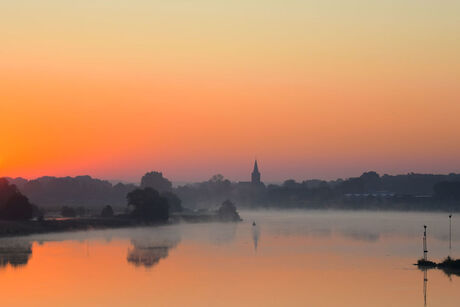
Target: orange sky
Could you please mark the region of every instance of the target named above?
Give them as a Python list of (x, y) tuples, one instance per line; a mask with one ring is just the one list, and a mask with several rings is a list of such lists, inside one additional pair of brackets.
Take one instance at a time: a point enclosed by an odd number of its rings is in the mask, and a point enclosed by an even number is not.
[(247, 179), (255, 156), (259, 159), (263, 180), (350, 177), (371, 169), (382, 173), (429, 172), (460, 172), (460, 85), (460, 26), (458, 1), (426, 1), (404, 0), (389, 4), (384, 1), (307, 1), (222, 1), (198, 0), (192, 4), (182, 1), (89, 1), (27, 0), (0, 4), (0, 47), (0, 176), (82, 175), (138, 181), (145, 171), (159, 170), (174, 181), (203, 180), (218, 172), (234, 180)]

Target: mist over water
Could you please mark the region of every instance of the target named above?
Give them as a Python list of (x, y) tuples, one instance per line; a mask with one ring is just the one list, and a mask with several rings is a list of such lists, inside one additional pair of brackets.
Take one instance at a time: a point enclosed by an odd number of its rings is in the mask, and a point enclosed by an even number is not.
[[(241, 211), (242, 223), (217, 223), (179, 224), (167, 226), (37, 235), (25, 237), (0, 239), (0, 283), (4, 291), (12, 294), (3, 300), (4, 305), (25, 306), (63, 305), (61, 299), (66, 298), (66, 306), (152, 306), (338, 306), (342, 305), (365, 306), (424, 306), (423, 282), (425, 274), (412, 265), (422, 254), (422, 241), (423, 225), (428, 225), (428, 257), (438, 262), (449, 254), (449, 229), (447, 214), (435, 213), (308, 211)], [(460, 296), (460, 277), (455, 275), (448, 276), (440, 270), (429, 270), (427, 274), (427, 306), (457, 306)], [(454, 215), (453, 219), (451, 256), (460, 257), (460, 224)], [(19, 295), (23, 290), (32, 295)]]

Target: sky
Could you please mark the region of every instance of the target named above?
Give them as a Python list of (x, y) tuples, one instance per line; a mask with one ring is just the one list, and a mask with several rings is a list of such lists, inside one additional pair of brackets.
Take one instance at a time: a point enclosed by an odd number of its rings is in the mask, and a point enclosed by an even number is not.
[(460, 171), (460, 17), (460, 0), (385, 0), (328, 0), (320, 1), (298, 0), (167, 0), (16, 0), (0, 2), (0, 176), (33, 178), (45, 175), (59, 176), (88, 174), (100, 178), (136, 181), (147, 171), (158, 170), (174, 181), (202, 181), (219, 172), (232, 180), (248, 180), (256, 157), (264, 181), (279, 181), (290, 178), (301, 180), (314, 178), (331, 179), (358, 176), (367, 169), (390, 174), (413, 172), (447, 173)]

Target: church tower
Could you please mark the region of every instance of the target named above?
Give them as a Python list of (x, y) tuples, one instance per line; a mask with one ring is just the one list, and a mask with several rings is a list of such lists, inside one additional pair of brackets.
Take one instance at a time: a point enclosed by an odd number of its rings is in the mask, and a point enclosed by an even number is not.
[(261, 183), (260, 178), (260, 173), (258, 169), (257, 159), (256, 161), (255, 159), (254, 168), (251, 177), (251, 183), (254, 184), (259, 184)]

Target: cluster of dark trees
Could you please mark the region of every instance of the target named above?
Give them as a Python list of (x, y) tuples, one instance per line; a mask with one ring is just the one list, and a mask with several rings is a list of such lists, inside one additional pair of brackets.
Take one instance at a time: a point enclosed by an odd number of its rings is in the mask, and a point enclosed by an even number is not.
[(142, 189), (140, 188), (133, 191), (127, 194), (128, 205), (134, 209), (130, 213), (131, 216), (139, 220), (150, 222), (156, 222), (167, 221), (171, 213), (180, 212), (183, 210), (180, 199), (172, 192), (165, 192), (161, 193), (151, 187), (147, 187)]
[(281, 184), (271, 184), (267, 186), (231, 182), (220, 175), (215, 175), (209, 181), (179, 187), (174, 190), (189, 207), (210, 205), (228, 199), (234, 199), (240, 204), (251, 207), (306, 208), (375, 209), (419, 209), (423, 210), (440, 209), (460, 209), (460, 203), (455, 203), (456, 200), (460, 200), (460, 174), (439, 175), (410, 173), (405, 175), (386, 175), (381, 176), (374, 171), (364, 173), (360, 176), (344, 180), (340, 179), (333, 181), (310, 180), (299, 182), (291, 179), (285, 181)]
[(363, 173), (360, 177), (353, 177), (345, 180), (339, 179), (335, 181), (324, 181), (314, 180), (299, 182), (292, 180), (286, 180), (282, 185), (278, 186), (272, 185), (272, 188), (281, 188), (285, 190), (293, 189), (299, 191), (311, 190), (320, 195), (325, 194), (335, 193), (336, 195), (355, 194), (385, 194), (412, 195), (434, 195), (434, 186), (438, 183), (445, 181), (446, 182), (460, 181), (460, 174), (439, 175), (410, 173), (405, 175), (386, 175), (381, 176), (373, 171)]
[(370, 193), (378, 191), (388, 191), (395, 194), (416, 195), (432, 195), (434, 192), (434, 185), (443, 181), (460, 181), (460, 174), (439, 175), (429, 174), (419, 174), (411, 173), (404, 175), (386, 175), (380, 176), (375, 172), (367, 172), (358, 177), (349, 179), (342, 182), (338, 187), (342, 193)]
[(453, 201), (460, 202), (460, 181), (443, 181), (434, 185), (434, 194), (435, 198), (444, 201)]
[(38, 208), (29, 202), (28, 198), (19, 191), (16, 186), (11, 184), (5, 179), (0, 178), (0, 220), (26, 220), (31, 218), (38, 214)]
[(73, 207), (67, 206), (63, 206), (61, 209), (61, 215), (64, 217), (77, 217), (77, 216), (81, 217), (86, 216), (90, 214), (90, 212), (87, 208), (83, 206), (79, 206), (75, 208)]
[(153, 188), (159, 192), (168, 192), (172, 191), (172, 183), (166, 178), (165, 178), (161, 172), (152, 171), (145, 174), (141, 179), (141, 188), (149, 188), (147, 187)]
[(143, 189), (137, 189), (127, 194), (128, 206), (134, 207), (130, 215), (136, 219), (147, 222), (156, 222), (167, 221), (169, 218), (169, 206), (168, 199), (159, 195), (161, 194), (153, 188), (148, 187)]
[(120, 183), (113, 185), (108, 181), (91, 178), (90, 176), (66, 177), (59, 178), (55, 177), (43, 177), (33, 180), (27, 180), (20, 178), (0, 178), (0, 219), (29, 219), (39, 213), (38, 208), (30, 203), (29, 198), (43, 209), (54, 211), (60, 210), (62, 217), (93, 216), (110, 217), (114, 216), (113, 206), (126, 210), (126, 203), (134, 209), (129, 213), (132, 217), (149, 221), (159, 221), (166, 220), (170, 212), (178, 212), (182, 210), (181, 199), (173, 192), (172, 183), (159, 172), (149, 172), (142, 177), (141, 188), (133, 184), (126, 184)]
[[(121, 211), (126, 208), (126, 196), (140, 195), (139, 189), (158, 204), (166, 200), (169, 207), (169, 212), (181, 211), (183, 205), (190, 208), (211, 208), (228, 199), (232, 199), (242, 206), (258, 207), (343, 208), (432, 209), (460, 209), (460, 174), (439, 175), (410, 173), (405, 175), (380, 175), (373, 171), (364, 173), (360, 176), (344, 180), (340, 179), (334, 181), (308, 180), (300, 182), (290, 179), (280, 184), (254, 185), (249, 182), (232, 182), (221, 175), (215, 175), (207, 181), (175, 187), (161, 172), (148, 172), (142, 177), (140, 185), (119, 183), (115, 184), (86, 176), (55, 178), (57, 177), (43, 177), (33, 180), (7, 178), (8, 182), (14, 184), (21, 193), (32, 202), (48, 210), (59, 210), (66, 205), (67, 216), (81, 216), (89, 213), (81, 206), (90, 210), (92, 215), (112, 216), (114, 209)], [(134, 215), (153, 208), (143, 208), (132, 205)], [(154, 193), (145, 189), (154, 189)]]
[(217, 212), (217, 215), (220, 221), (225, 222), (231, 222), (240, 221), (242, 220), (238, 212), (236, 207), (232, 201), (228, 200), (225, 200), (219, 208)]
[(271, 205), (282, 202), (283, 206), (324, 208), (330, 207), (344, 209), (365, 209), (438, 210), (460, 210), (460, 203), (453, 202), (460, 199), (460, 175), (456, 174), (442, 175), (423, 174), (391, 175), (380, 176), (377, 172), (365, 172), (361, 176), (343, 180), (316, 182), (312, 187), (311, 182), (306, 181), (299, 183), (292, 180), (285, 181), (282, 185), (268, 185), (266, 193), (266, 199)]
[(108, 205), (104, 207), (101, 212), (101, 217), (107, 218), (112, 217), (114, 216), (114, 212), (112, 206)]
[(97, 208), (99, 211), (103, 206), (108, 205), (117, 206), (121, 207), (126, 205), (126, 194), (138, 187), (133, 184), (118, 183), (114, 185), (108, 181), (96, 179), (89, 176), (78, 176), (76, 177), (42, 177), (32, 180), (28, 180), (21, 178), (5, 178), (11, 183), (15, 185), (23, 194), (29, 198), (31, 202), (38, 205), (42, 208), (50, 210), (58, 210), (63, 206), (75, 207), (80, 206), (84, 206), (88, 208)]
[[(126, 206), (126, 194), (140, 187), (138, 185), (122, 183), (113, 184), (106, 180), (95, 179), (89, 176), (65, 177), (50, 177), (46, 176), (31, 180), (27, 180), (22, 178), (4, 178), (9, 182), (14, 185), (33, 203), (37, 204), (42, 208), (49, 210), (59, 210), (64, 206), (75, 208), (75, 210), (82, 206), (88, 209), (93, 209), (98, 212), (104, 207), (108, 205), (115, 207), (121, 208)], [(152, 187), (161, 193), (166, 192), (172, 192), (172, 184), (168, 179), (164, 178), (161, 172), (149, 172), (142, 177), (140, 188)]]
[(171, 181), (165, 178), (161, 172), (154, 172), (147, 172), (141, 179), (141, 186), (127, 194), (128, 206), (132, 207), (131, 216), (139, 220), (146, 222), (163, 222), (168, 220), (171, 213), (176, 212), (180, 212), (183, 210), (180, 198), (174, 193)]
[(199, 183), (189, 184), (175, 188), (174, 191), (186, 205), (186, 207), (205, 207), (209, 207), (213, 206), (217, 203), (221, 203), (228, 199), (236, 199), (238, 192), (237, 184), (231, 182), (223, 177), (223, 176), (219, 174), (213, 176), (207, 181)]

